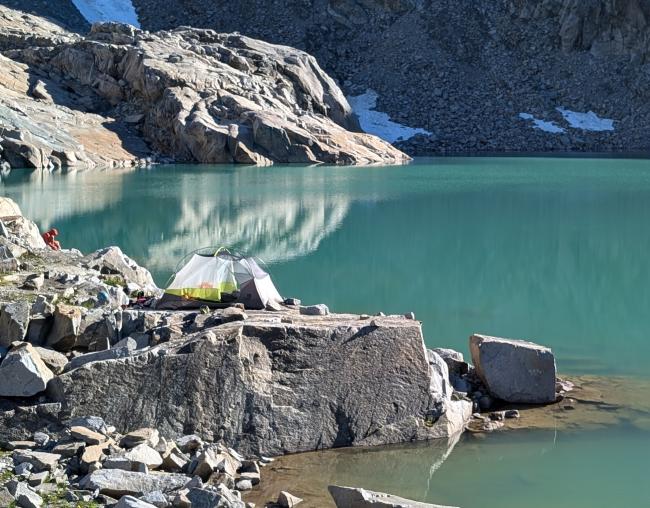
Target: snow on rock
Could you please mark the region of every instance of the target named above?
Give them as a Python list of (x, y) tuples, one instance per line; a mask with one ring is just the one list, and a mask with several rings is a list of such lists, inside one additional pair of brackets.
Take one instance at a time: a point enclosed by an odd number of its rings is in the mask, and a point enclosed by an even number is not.
[(562, 115), (567, 123), (573, 128), (582, 130), (599, 132), (602, 131), (614, 131), (614, 120), (611, 119), (601, 118), (598, 115), (591, 111), (584, 113), (576, 112), (559, 107), (557, 109)]
[(136, 11), (131, 0), (72, 0), (74, 4), (87, 21), (91, 23), (105, 21), (113, 21), (127, 23), (139, 28), (140, 26)]
[(364, 94), (349, 97), (348, 102), (359, 119), (360, 126), (365, 132), (376, 135), (382, 139), (391, 143), (400, 140), (406, 140), (418, 134), (430, 135), (430, 132), (420, 128), (413, 128), (391, 121), (388, 114), (375, 110), (377, 101), (378, 95), (375, 91), (368, 89)]
[(534, 128), (550, 133), (564, 133), (565, 129), (559, 126), (553, 121), (548, 121), (537, 118), (531, 114), (527, 113), (520, 113), (519, 117), (525, 120), (532, 120)]

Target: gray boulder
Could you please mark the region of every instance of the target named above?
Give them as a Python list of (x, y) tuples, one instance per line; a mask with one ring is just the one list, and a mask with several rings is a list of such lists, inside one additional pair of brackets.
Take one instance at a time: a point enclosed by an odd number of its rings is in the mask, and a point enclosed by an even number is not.
[(97, 251), (85, 257), (83, 261), (91, 268), (98, 270), (101, 273), (107, 275), (116, 275), (121, 277), (125, 283), (134, 283), (144, 290), (149, 291), (157, 291), (157, 287), (154, 282), (150, 272), (146, 269), (140, 266), (132, 259), (124, 254), (120, 248), (115, 246), (111, 246)]
[(418, 502), (392, 495), (368, 490), (360, 488), (330, 485), (328, 489), (335, 502), (337, 508), (452, 508), (440, 505)]
[(67, 357), (61, 353), (56, 351), (52, 349), (41, 347), (35, 346), (34, 348), (41, 358), (46, 366), (55, 374), (60, 374), (64, 369), (68, 361)]
[(197, 488), (191, 488), (186, 496), (191, 503), (192, 508), (245, 508), (246, 504), (235, 494), (223, 485), (219, 485), (215, 490), (208, 490)]
[(127, 496), (122, 496), (118, 502), (113, 508), (156, 508), (156, 506), (145, 501), (132, 496), (126, 495)]
[(125, 495), (141, 496), (154, 491), (169, 492), (179, 489), (184, 486), (188, 479), (186, 475), (167, 473), (147, 473), (126, 471), (118, 469), (100, 469), (84, 477), (80, 482), (81, 488), (92, 491), (98, 490), (103, 494), (118, 498)]
[(0, 346), (8, 347), (12, 342), (25, 340), (29, 323), (30, 313), (30, 304), (26, 301), (18, 301), (5, 305), (0, 312)]
[(67, 365), (66, 370), (71, 370), (92, 362), (109, 360), (126, 357), (130, 355), (135, 351), (136, 343), (134, 340), (130, 339), (125, 342), (123, 340), (121, 346), (116, 343), (116, 347), (106, 350), (93, 352), (81, 355), (74, 358)]
[(55, 376), (45, 364), (35, 349), (28, 343), (17, 343), (7, 354), (0, 365), (0, 396), (15, 397), (27, 397), (35, 395), (45, 390), (48, 382)]
[(555, 359), (551, 349), (526, 341), (500, 338), (475, 334), (470, 337), (470, 351), (477, 374), (493, 396), (504, 401), (515, 403), (541, 404), (554, 402), (556, 398), (555, 386), (556, 376), (556, 370)]
[[(270, 455), (347, 445), (384, 444), (449, 436), (461, 430), (471, 415), (471, 402), (448, 400), (444, 393), (433, 392), (434, 386), (443, 386), (443, 380), (432, 380), (437, 375), (430, 366), (419, 323), (399, 317), (377, 317), (370, 323), (358, 320), (358, 316), (334, 315), (315, 321), (294, 311), (291, 323), (269, 323), (264, 312), (252, 312), (247, 321), (226, 324), (181, 340), (165, 343), (131, 357), (90, 363), (61, 375), (50, 383), (50, 392), (72, 415), (95, 414), (105, 417), (122, 432), (140, 425), (153, 426), (165, 435), (199, 434), (225, 440), (241, 453)], [(164, 390), (160, 389), (160, 379), (165, 377)]]
[(43, 505), (43, 499), (31, 488), (25, 483), (12, 480), (7, 485), (8, 490), (14, 498), (16, 505), (20, 508), (41, 508)]
[(48, 335), (47, 344), (57, 350), (62, 351), (70, 350), (75, 344), (80, 331), (81, 322), (84, 311), (82, 307), (66, 305), (67, 304), (58, 304), (54, 313), (54, 321), (52, 329)]
[(329, 315), (329, 308), (324, 304), (315, 304), (317, 305), (303, 306), (300, 307), (300, 314), (312, 316), (322, 316)]

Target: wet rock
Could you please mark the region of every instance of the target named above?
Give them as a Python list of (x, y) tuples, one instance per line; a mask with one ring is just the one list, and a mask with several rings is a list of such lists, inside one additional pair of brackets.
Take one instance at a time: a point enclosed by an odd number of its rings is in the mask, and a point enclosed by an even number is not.
[(26, 301), (18, 301), (4, 305), (0, 313), (0, 346), (8, 347), (12, 342), (25, 340), (29, 323), (30, 313), (30, 304)]
[(337, 508), (452, 508), (433, 504), (417, 502), (389, 494), (381, 493), (359, 488), (330, 485), (328, 489), (335, 503)]
[(296, 506), (303, 501), (302, 499), (289, 493), (285, 491), (281, 491), (278, 497), (277, 503), (280, 507), (285, 508), (292, 508)]
[(117, 469), (102, 469), (93, 472), (85, 477), (80, 481), (80, 485), (83, 489), (92, 490), (98, 489), (102, 493), (114, 497), (120, 497), (124, 495), (140, 496), (155, 491), (160, 491), (165, 493), (180, 489), (187, 481), (187, 477), (183, 475), (167, 473), (161, 473), (149, 474), (137, 472), (125, 471)]
[(552, 351), (548, 348), (530, 342), (478, 335), (473, 335), (470, 339), (470, 350), (477, 374), (493, 396), (507, 402), (540, 404), (556, 401), (555, 384), (556, 372), (555, 361)]
[(48, 382), (55, 376), (41, 359), (37, 351), (29, 343), (17, 343), (8, 353), (0, 365), (0, 396), (17, 397), (27, 397), (35, 395), (45, 390)]
[(329, 311), (328, 307), (324, 304), (315, 304), (317, 305), (303, 306), (300, 307), (300, 314), (312, 316), (322, 316), (329, 315)]

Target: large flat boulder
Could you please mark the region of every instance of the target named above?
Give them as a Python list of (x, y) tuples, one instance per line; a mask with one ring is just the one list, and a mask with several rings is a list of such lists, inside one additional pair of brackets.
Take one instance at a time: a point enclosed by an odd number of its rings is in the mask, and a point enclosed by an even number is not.
[(128, 495), (139, 496), (156, 491), (169, 492), (179, 489), (188, 482), (188, 477), (182, 474), (162, 473), (147, 473), (127, 471), (116, 469), (102, 469), (89, 474), (80, 481), (80, 486), (85, 489), (93, 491), (98, 489), (100, 493), (115, 497), (120, 497), (124, 495)]
[(63, 374), (51, 383), (51, 395), (63, 403), (72, 416), (89, 414), (100, 415), (122, 432), (143, 425), (157, 428), (165, 435), (196, 434), (216, 440), (224, 439), (243, 453), (278, 454), (347, 445), (383, 444), (447, 436), (461, 430), (471, 414), (471, 402), (451, 401), (446, 394), (434, 390), (444, 384), (431, 378), (438, 375), (429, 363), (419, 323), (402, 317), (383, 317), (368, 321), (351, 315), (302, 316), (296, 311), (290, 314), (290, 323), (268, 322), (268, 314), (252, 312), (247, 321), (231, 323), (179, 340), (163, 344), (135, 356), (91, 363)]
[(555, 386), (556, 378), (556, 370), (555, 359), (551, 349), (528, 341), (508, 339), (475, 334), (470, 337), (470, 350), (473, 362), (477, 373), (492, 395), (497, 398), (508, 402), (517, 403), (541, 404), (554, 402), (556, 398)]
[(328, 489), (335, 503), (337, 508), (452, 508), (440, 505), (418, 502), (393, 495), (359, 488), (331, 485)]

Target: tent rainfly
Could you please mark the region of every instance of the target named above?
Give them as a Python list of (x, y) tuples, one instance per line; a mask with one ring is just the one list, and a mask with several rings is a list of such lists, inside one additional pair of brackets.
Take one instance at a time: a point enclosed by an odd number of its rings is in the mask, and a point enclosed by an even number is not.
[(221, 247), (213, 254), (194, 253), (189, 260), (175, 275), (157, 306), (160, 309), (198, 308), (204, 305), (220, 306), (224, 304), (241, 303), (248, 309), (263, 309), (270, 305), (282, 304), (283, 300), (273, 283), (269, 274), (262, 269), (254, 258), (235, 253)]

